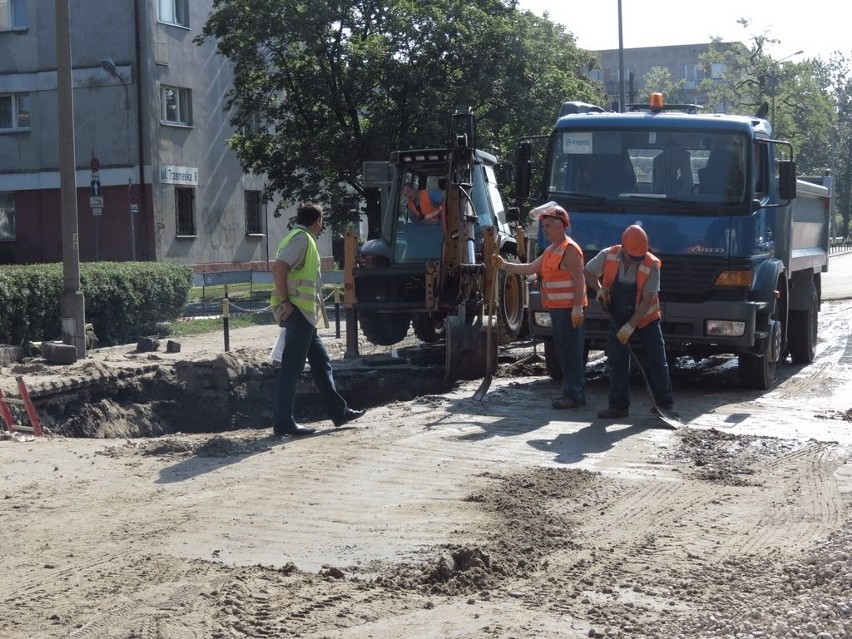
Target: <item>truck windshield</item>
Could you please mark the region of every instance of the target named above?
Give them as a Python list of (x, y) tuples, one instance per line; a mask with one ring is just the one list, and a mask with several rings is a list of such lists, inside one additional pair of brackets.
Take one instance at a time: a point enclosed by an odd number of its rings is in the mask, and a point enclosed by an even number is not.
[(553, 138), (548, 185), (550, 196), (563, 197), (604, 198), (605, 202), (633, 199), (652, 203), (656, 200), (672, 199), (716, 206), (742, 204), (750, 200), (746, 159), (749, 148), (745, 136), (729, 132), (679, 129), (667, 130), (658, 128), (645, 130), (559, 130)]

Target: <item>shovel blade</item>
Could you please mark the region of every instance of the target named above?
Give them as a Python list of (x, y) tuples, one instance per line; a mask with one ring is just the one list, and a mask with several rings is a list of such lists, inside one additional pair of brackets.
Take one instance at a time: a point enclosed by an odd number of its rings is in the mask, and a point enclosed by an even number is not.
[(673, 409), (663, 409), (655, 405), (651, 409), (652, 414), (672, 429), (676, 429), (685, 425), (677, 411)]
[(452, 382), (459, 380), (468, 380), (481, 378), (487, 374), (487, 332), (480, 323), (469, 325), (463, 320), (456, 316), (448, 316), (445, 321), (446, 346), (445, 365), (445, 381)]

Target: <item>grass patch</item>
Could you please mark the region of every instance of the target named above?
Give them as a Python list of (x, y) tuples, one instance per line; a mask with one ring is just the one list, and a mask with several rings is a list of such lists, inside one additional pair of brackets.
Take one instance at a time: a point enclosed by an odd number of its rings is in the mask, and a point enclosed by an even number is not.
[[(190, 336), (216, 332), (224, 334), (224, 321), (222, 317), (212, 318), (189, 319), (171, 323), (159, 324), (159, 337), (175, 337)], [(229, 318), (229, 330), (260, 325), (275, 325), (274, 319), (271, 312), (263, 313), (234, 315)]]

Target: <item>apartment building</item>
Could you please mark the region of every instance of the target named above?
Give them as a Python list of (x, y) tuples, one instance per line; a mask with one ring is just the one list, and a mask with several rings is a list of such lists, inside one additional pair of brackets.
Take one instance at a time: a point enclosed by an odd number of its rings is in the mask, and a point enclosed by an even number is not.
[[(216, 54), (212, 42), (199, 47), (193, 42), (211, 11), (212, 0), (74, 0), (69, 3), (79, 253), (81, 261), (129, 260), (178, 262), (210, 270), (236, 264), (264, 268), (286, 230), (287, 216), (273, 218), (274, 204), (263, 205), (264, 176), (245, 174), (225, 142), (232, 132), (222, 105), (233, 78), (229, 62)], [(59, 155), (60, 124), (69, 114), (60, 112), (57, 91), (56, 0), (0, 0), (0, 263), (56, 262), (62, 260)], [(320, 240), (321, 254), (331, 256), (331, 238), (323, 234)]]
[[(668, 69), (671, 79), (682, 87), (673, 101), (684, 103), (703, 105), (707, 103), (707, 92), (701, 88), (701, 82), (707, 78), (721, 78), (725, 70), (724, 64), (714, 64), (706, 70), (700, 61), (700, 56), (708, 52), (710, 47), (709, 43), (704, 43), (623, 49), (623, 61), (625, 80), (625, 99), (627, 103), (647, 103), (649, 99), (649, 91), (644, 78), (653, 68), (663, 68)], [(592, 78), (603, 84), (608, 95), (612, 96), (616, 109), (620, 93), (620, 78), (619, 49), (598, 50), (601, 61), (601, 69), (590, 74)], [(746, 47), (741, 42), (720, 43), (721, 48), (730, 47)]]

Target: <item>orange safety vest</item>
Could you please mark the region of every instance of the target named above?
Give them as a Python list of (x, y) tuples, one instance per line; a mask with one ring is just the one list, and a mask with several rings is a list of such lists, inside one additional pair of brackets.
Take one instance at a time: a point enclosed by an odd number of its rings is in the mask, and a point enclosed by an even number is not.
[[(661, 269), (661, 260), (648, 251), (644, 259), (640, 264), (637, 271), (636, 292), (636, 305), (640, 304), (642, 300), (644, 285), (652, 268)], [(603, 286), (610, 290), (616, 279), (620, 260), (621, 245), (614, 245), (609, 249), (603, 269)], [(654, 293), (654, 303), (650, 308), (648, 312), (639, 322), (637, 328), (643, 328), (652, 322), (661, 318), (658, 295)]]
[[(542, 304), (545, 308), (573, 308), (577, 293), (577, 284), (567, 270), (560, 268), (565, 252), (570, 248), (574, 250), (582, 257), (582, 251), (577, 243), (567, 236), (557, 248), (552, 245), (545, 249), (543, 256), (541, 276), (542, 280), (540, 288)], [(588, 306), (585, 283), (580, 284), (582, 292), (582, 307)]]
[(415, 208), (411, 210), (425, 221), (437, 221), (438, 216), (442, 214), (444, 206), (443, 202), (436, 207), (435, 207), (430, 198), (428, 190), (425, 189), (418, 192), (419, 205), (419, 209)]

